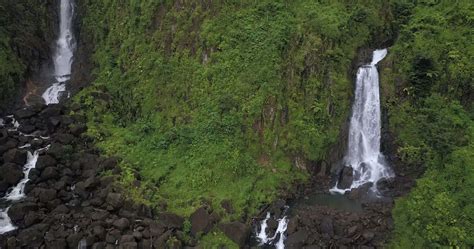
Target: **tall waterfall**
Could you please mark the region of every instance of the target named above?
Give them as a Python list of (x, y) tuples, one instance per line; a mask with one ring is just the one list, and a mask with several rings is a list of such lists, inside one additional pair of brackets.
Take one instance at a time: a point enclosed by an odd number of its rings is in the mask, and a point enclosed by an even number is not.
[(66, 90), (66, 81), (70, 80), (71, 71), (71, 67), (73, 59), (73, 54), (76, 45), (72, 30), (72, 24), (74, 12), (74, 4), (73, 0), (61, 0), (60, 5), (59, 36), (56, 42), (56, 48), (54, 56), (54, 72), (55, 82), (44, 92), (42, 96), (46, 103), (46, 104), (59, 103), (59, 98)]
[[(73, 0), (60, 0), (60, 29), (59, 36), (56, 43), (56, 48), (54, 56), (54, 76), (55, 80), (50, 87), (46, 89), (42, 96), (47, 104), (59, 103), (59, 97), (65, 92), (66, 88), (65, 84), (70, 78), (73, 55), (75, 48), (75, 43), (72, 31), (72, 22), (74, 11), (74, 4)], [(0, 235), (18, 229), (12, 222), (8, 215), (8, 211), (11, 206), (25, 198), (25, 186), (29, 180), (29, 176), (31, 169), (35, 168), (38, 157), (40, 153), (49, 149), (50, 145), (32, 152), (28, 150), (31, 144), (22, 145), (17, 149), (27, 150), (28, 155), (26, 164), (23, 167), (23, 171), (24, 177), (14, 186), (7, 191), (6, 195), (0, 198)], [(25, 134), (17, 130), (20, 124), (13, 115), (7, 116), (11, 122), (5, 123), (4, 119), (0, 118), (0, 128), (9, 127), (8, 132), (16, 132), (19, 136), (26, 137), (33, 137), (37, 139), (47, 140), (50, 137), (44, 137), (33, 134)]]
[(348, 150), (344, 160), (344, 164), (351, 167), (353, 171), (353, 178), (351, 186), (345, 189), (338, 188), (338, 184), (330, 191), (342, 193), (361, 186), (369, 182), (373, 183), (373, 190), (377, 192), (376, 184), (380, 179), (393, 177), (393, 173), (385, 161), (383, 155), (380, 151), (381, 129), (381, 117), (379, 91), (379, 77), (376, 64), (384, 58), (387, 53), (386, 49), (374, 51), (371, 63), (367, 65), (362, 66), (358, 69), (355, 92), (355, 97), (352, 109), (352, 114), (350, 122), (348, 145)]

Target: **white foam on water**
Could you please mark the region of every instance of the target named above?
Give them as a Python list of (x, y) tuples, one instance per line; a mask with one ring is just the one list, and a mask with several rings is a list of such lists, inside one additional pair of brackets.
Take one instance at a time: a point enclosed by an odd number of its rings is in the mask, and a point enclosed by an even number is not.
[(274, 240), (279, 233), (280, 235), (278, 242), (275, 244), (275, 248), (278, 249), (284, 249), (284, 241), (286, 238), (285, 234), (284, 234), (287, 228), (288, 222), (289, 221), (285, 215), (281, 220), (280, 218), (278, 225), (277, 230), (272, 240)]
[(51, 104), (55, 104), (59, 103), (60, 98), (65, 91), (66, 90), (66, 86), (65, 83), (53, 83), (50, 87), (46, 89), (42, 96), (45, 101), (45, 102), (47, 105)]
[(267, 243), (269, 239), (266, 233), (266, 228), (268, 227), (267, 222), (270, 217), (270, 212), (267, 212), (266, 218), (262, 221), (260, 227), (260, 231), (258, 232), (256, 237), (260, 245), (266, 244)]
[[(279, 219), (278, 220), (278, 226), (273, 236), (274, 237), (268, 238), (269, 234), (266, 233), (267, 226), (268, 228), (267, 222), (271, 217), (270, 213), (268, 211), (266, 217), (262, 222), (261, 222), (259, 231), (257, 231), (256, 238), (259, 243), (259, 246), (263, 246), (265, 244), (269, 245), (273, 244), (274, 245), (276, 249), (284, 249), (284, 242), (286, 238), (285, 233), (287, 229), (289, 219), (285, 216), (283, 218)], [(279, 238), (278, 241), (275, 241), (275, 240), (279, 234)]]
[(4, 198), (11, 201), (16, 201), (21, 199), (25, 196), (24, 191), (25, 186), (26, 184), (29, 180), (29, 173), (31, 169), (35, 167), (39, 154), (39, 150), (37, 150), (32, 153), (31, 152), (27, 152), (27, 163), (25, 164), (23, 169), (24, 177), (17, 185), (10, 190)]
[(26, 148), (31, 147), (31, 144), (28, 143), (26, 144), (17, 148), (22, 149)]
[(9, 208), (5, 208), (7, 209), (0, 209), (0, 234), (2, 234), (15, 230), (16, 228), (12, 223), (10, 217), (9, 219), (8, 212)]

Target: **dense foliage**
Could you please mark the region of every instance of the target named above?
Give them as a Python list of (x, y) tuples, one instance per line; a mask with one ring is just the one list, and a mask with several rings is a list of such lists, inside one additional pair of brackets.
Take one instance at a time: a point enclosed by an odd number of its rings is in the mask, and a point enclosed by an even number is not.
[[(95, 81), (75, 99), (88, 107), (84, 111), (89, 121), (89, 132), (107, 152), (123, 157), (124, 182), (136, 198), (150, 200), (176, 213), (188, 215), (204, 202), (219, 210), (221, 201), (229, 199), (237, 211), (223, 219), (240, 219), (252, 214), (260, 205), (273, 199), (278, 191), (286, 189), (307, 176), (305, 169), (313, 162), (324, 161), (329, 147), (335, 142), (342, 124), (348, 116), (353, 81), (348, 75), (358, 47), (377, 46), (388, 37), (399, 35), (382, 64), (382, 96), (389, 118), (389, 129), (396, 137), (397, 154), (408, 171), (424, 172), (413, 192), (398, 201), (394, 211), (395, 231), (391, 246), (397, 248), (469, 247), (474, 245), (474, 201), (471, 193), (474, 188), (473, 117), (473, 34), (474, 9), (470, 1), (344, 1), (140, 1), (88, 0), (79, 3), (84, 12), (82, 30), (94, 45)], [(213, 232), (200, 240), (202, 245), (206, 247), (230, 243), (219, 233)], [(139, 171), (143, 177), (143, 184), (139, 189), (134, 185), (135, 171)]]
[(474, 7), (471, 1), (423, 1), (416, 4), (410, 3), (396, 3), (399, 16), (395, 19), (402, 21), (399, 37), (392, 49), (387, 65), (392, 64), (382, 72), (387, 109), (390, 116), (390, 129), (397, 135), (398, 153), (404, 164), (414, 170), (421, 169), (426, 171), (408, 197), (399, 200), (394, 211), (395, 231), (392, 246), (396, 248), (427, 248), (450, 247), (465, 248), (474, 246), (474, 197), (471, 193), (474, 189), (473, 104), (473, 72), (474, 47), (473, 43)]
[(51, 37), (54, 36), (52, 18), (49, 10), (51, 10), (51, 1), (42, 1), (42, 4), (32, 0), (7, 0), (0, 2), (0, 101), (0, 105), (4, 105), (8, 101), (16, 94), (21, 82), (30, 75), (30, 71), (40, 67), (38, 63), (41, 56), (43, 60), (46, 60), (49, 53), (49, 46), (48, 42), (52, 40)]
[[(218, 211), (222, 200), (232, 200), (236, 213), (223, 219), (240, 219), (252, 214), (260, 205), (273, 199), (278, 191), (287, 189), (306, 177), (309, 163), (325, 160), (328, 149), (337, 139), (340, 128), (348, 115), (352, 90), (352, 81), (349, 72), (358, 47), (366, 46), (373, 41), (373, 34), (391, 35), (391, 29), (384, 25), (391, 17), (388, 4), (377, 1), (363, 1), (351, 3), (344, 1), (333, 1), (329, 4), (316, 1), (150, 1), (90, 1), (79, 2), (84, 11), (82, 32), (90, 35), (96, 47), (93, 57), (96, 67), (94, 74), (96, 78), (91, 87), (83, 91), (76, 99), (88, 106), (86, 113), (89, 118), (89, 132), (108, 153), (122, 156), (127, 181), (135, 197), (151, 200), (153, 204), (166, 202), (168, 210), (187, 216), (203, 203), (209, 203)], [(135, 169), (141, 173), (145, 187), (136, 189), (131, 186)], [(217, 233), (214, 238), (204, 238), (201, 243), (221, 243)]]

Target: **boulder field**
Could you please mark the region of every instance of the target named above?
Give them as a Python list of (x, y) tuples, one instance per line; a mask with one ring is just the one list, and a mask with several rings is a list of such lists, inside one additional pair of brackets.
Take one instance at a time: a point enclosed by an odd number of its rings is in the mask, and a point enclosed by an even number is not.
[[(25, 189), (26, 196), (21, 200), (12, 204), (7, 212), (17, 230), (0, 235), (0, 248), (91, 248), (95, 249), (106, 248), (180, 248), (196, 246), (197, 242), (193, 236), (199, 233), (206, 233), (218, 223), (219, 217), (206, 207), (199, 208), (190, 218), (192, 236), (186, 236), (183, 229), (185, 218), (169, 212), (156, 212), (148, 206), (137, 203), (128, 198), (117, 182), (121, 171), (118, 165), (119, 159), (102, 157), (91, 141), (84, 133), (87, 129), (84, 118), (78, 115), (69, 115), (70, 110), (76, 109), (61, 105), (35, 105), (16, 111), (13, 116), (7, 116), (4, 120), (5, 126), (0, 128), (0, 173), (0, 196), (3, 196), (24, 177), (23, 166), (27, 160), (27, 153), (42, 148), (49, 148), (40, 151), (35, 168), (31, 169)], [(239, 222), (218, 225), (226, 233), (235, 238), (236, 242), (243, 246), (249, 234), (249, 226)], [(14, 126), (15, 120), (19, 124)]]

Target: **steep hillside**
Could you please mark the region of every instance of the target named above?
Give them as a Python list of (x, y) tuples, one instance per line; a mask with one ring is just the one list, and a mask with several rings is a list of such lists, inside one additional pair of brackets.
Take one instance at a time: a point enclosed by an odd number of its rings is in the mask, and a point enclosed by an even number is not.
[(18, 95), (18, 89), (22, 88), (27, 77), (35, 74), (39, 74), (44, 63), (47, 63), (50, 55), (50, 47), (55, 35), (55, 14), (56, 5), (51, 1), (42, 1), (40, 2), (28, 0), (8, 0), (0, 2), (0, 86), (1, 90), (0, 95), (0, 110), (7, 106), (9, 101), (15, 100), (14, 96)]
[[(124, 184), (129, 184), (132, 196), (182, 215), (188, 215), (205, 202), (222, 211), (221, 202), (230, 200), (236, 212), (229, 215), (223, 214), (225, 219), (245, 219), (255, 213), (260, 206), (307, 179), (308, 172), (315, 170), (325, 160), (329, 147), (336, 142), (340, 131), (348, 116), (352, 91), (352, 62), (359, 47), (382, 45), (392, 34), (391, 27), (385, 24), (391, 16), (388, 5), (373, 1), (357, 4), (344, 4), (342, 0), (328, 5), (311, 1), (242, 1), (221, 3), (209, 1), (167, 1), (163, 3), (148, 1), (122, 3), (115, 1), (83, 1), (79, 4), (84, 11), (82, 33), (87, 33), (95, 47), (93, 58), (95, 64), (93, 84), (75, 98), (87, 107), (85, 111), (89, 119), (89, 132), (106, 152), (121, 157), (124, 171)], [(146, 183), (139, 187), (132, 185), (136, 170)]]
[[(397, 248), (428, 248), (444, 246), (468, 247), (473, 245), (473, 164), (472, 60), (474, 49), (472, 44), (473, 6), (469, 0), (452, 3), (437, 1), (304, 1), (133, 1), (80, 1), (82, 43), (91, 46), (94, 81), (74, 98), (88, 119), (88, 133), (106, 153), (121, 157), (122, 184), (128, 187), (130, 196), (157, 208), (188, 216), (204, 204), (219, 212), (223, 221), (248, 220), (264, 205), (292, 190), (298, 184), (305, 183), (313, 171), (329, 175), (330, 149), (337, 143), (349, 114), (358, 49), (390, 46), (388, 57), (382, 62), (380, 75), (386, 138), (382, 146), (390, 158), (403, 170), (402, 174), (420, 178), (413, 192), (397, 201), (393, 214), (395, 229), (391, 246)], [(221, 244), (232, 245), (219, 232), (215, 231), (200, 239), (205, 248)], [(228, 213), (229, 202), (233, 211)]]
[(400, 35), (392, 49), (385, 68), (382, 72), (383, 90), (389, 121), (389, 129), (395, 136), (395, 141), (398, 147), (396, 152), (407, 172), (423, 174), (416, 187), (408, 197), (398, 200), (394, 211), (395, 227), (394, 239), (392, 246), (396, 248), (434, 248), (448, 246), (465, 248), (474, 246), (474, 201), (472, 193), (474, 188), (473, 105), (473, 77), (474, 69), (471, 62), (474, 58), (473, 36), (474, 8), (471, 1), (458, 1), (454, 4), (446, 2), (436, 3), (428, 1), (426, 3), (410, 4), (398, 4), (394, 19), (402, 24)]

